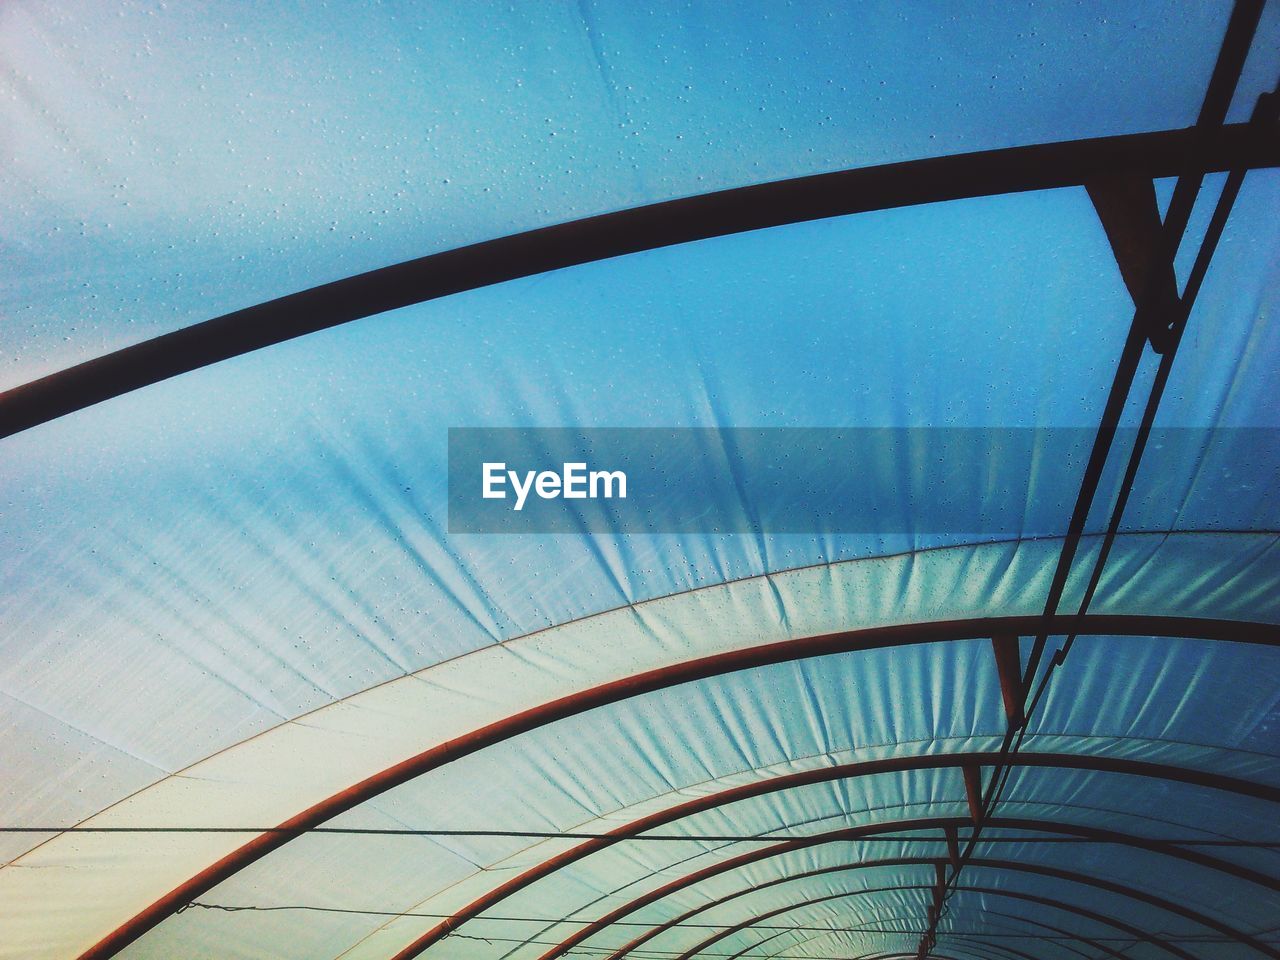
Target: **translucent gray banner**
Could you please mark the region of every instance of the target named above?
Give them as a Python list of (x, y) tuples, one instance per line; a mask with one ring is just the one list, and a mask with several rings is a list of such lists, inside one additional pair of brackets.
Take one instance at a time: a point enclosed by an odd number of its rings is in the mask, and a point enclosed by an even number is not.
[[(454, 428), (449, 431), (449, 533), (773, 533), (960, 534), (1031, 537), (1061, 534), (1071, 513), (1095, 433), (1092, 429), (968, 428), (878, 428), (590, 429)], [(1280, 430), (1253, 428), (1167, 428), (1152, 432), (1125, 519), (1127, 529), (1277, 529), (1280, 525)], [(1094, 514), (1104, 524), (1137, 431), (1121, 430), (1115, 441)]]

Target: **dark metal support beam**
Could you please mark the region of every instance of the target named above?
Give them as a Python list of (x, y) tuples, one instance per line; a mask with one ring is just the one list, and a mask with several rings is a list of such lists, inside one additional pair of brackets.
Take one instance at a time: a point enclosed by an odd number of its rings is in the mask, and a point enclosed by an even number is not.
[(1006, 717), (1010, 726), (1015, 728), (1022, 726), (1025, 695), (1022, 682), (1022, 668), (1020, 656), (1019, 638), (1014, 635), (1003, 634), (992, 637), (992, 644)]
[[(971, 821), (976, 825), (982, 824), (982, 804), (981, 770), (980, 763), (972, 762), (963, 765), (962, 770), (966, 799)], [(999, 754), (994, 759), (999, 760)]]
[(949, 859), (953, 867), (959, 866), (960, 854), (958, 838), (958, 831), (955, 827), (949, 826), (944, 828), (945, 839), (947, 846)]
[(935, 883), (933, 895), (934, 897), (933, 907), (935, 914), (941, 909), (943, 892), (946, 880), (946, 863), (943, 861), (938, 861), (934, 863), (935, 875)]
[(245, 353), (367, 316), (535, 274), (666, 246), (759, 229), (879, 210), (960, 199), (1084, 185), (1104, 176), (1126, 175), (1151, 179), (1181, 174), (1189, 161), (1202, 172), (1280, 166), (1280, 141), (1272, 133), (1244, 124), (1223, 127), (1208, 139), (1196, 128), (1035, 145), (866, 167), (722, 191), (635, 208), (517, 234), (400, 263), (255, 305), (128, 347), (0, 393), (0, 438), (134, 390)]
[[(1264, 0), (1236, 0), (1192, 134), (1188, 152), (1177, 174), (1178, 179), (1162, 227), (1156, 262), (1175, 261), (1207, 169), (1198, 160), (1197, 153), (1227, 130), (1224, 124), (1264, 6)], [(1044, 609), (1046, 617), (1056, 614), (1072, 564), (1130, 388), (1136, 375), (1149, 325), (1142, 315), (1158, 299), (1150, 286), (1141, 295), (1117, 367), (1086, 468)], [(1024, 688), (1031, 687), (1049, 634), (1041, 630), (1034, 641), (1024, 676)], [(1108, 176), (1122, 176), (1132, 171), (1106, 170)], [(1260, 130), (1266, 127), (1253, 123), (1246, 125)]]
[[(1177, 343), (1168, 335), (1178, 321), (1176, 313), (1160, 312), (1174, 306), (1187, 307), (1195, 300), (1191, 292), (1180, 302), (1176, 297), (1176, 276), (1171, 294), (1167, 284), (1177, 255), (1205, 174), (1191, 153), (1178, 177), (1166, 216), (1162, 222), (1153, 248), (1147, 254), (1143, 290), (1135, 299), (1135, 311), (1103, 411), (1043, 610), (1046, 617), (1056, 614), (1113, 443), (1116, 430), (1139, 367), (1143, 346), (1148, 341), (1168, 359)], [(1220, 134), (1246, 62), (1265, 0), (1235, 0), (1195, 127), (1203, 144)], [(1021, 689), (1029, 690), (1036, 679), (1038, 666), (1047, 645), (1048, 632), (1039, 632), (1033, 642)], [(983, 804), (983, 816), (988, 816), (999, 802), (1007, 779), (1006, 765), (1000, 763), (994, 771)], [(1019, 750), (1026, 720), (1020, 727), (1009, 726), (1001, 753)], [(957, 882), (981, 829), (980, 822), (950, 881)], [(922, 960), (932, 946), (936, 919), (922, 937)], [(1198, 260), (1213, 253), (1202, 244)], [(1126, 171), (1112, 171), (1110, 175), (1128, 176)], [(1087, 611), (1087, 602), (1078, 609), (1081, 614)]]
[[(1164, 352), (1168, 345), (1168, 321), (1176, 314), (1179, 292), (1172, 259), (1167, 256), (1162, 226), (1153, 180), (1129, 174), (1113, 174), (1092, 180), (1085, 185), (1111, 246), (1124, 281), (1136, 308), (1143, 306), (1142, 319), (1147, 327), (1147, 335), (1156, 351)], [(1144, 305), (1144, 295), (1150, 298)]]

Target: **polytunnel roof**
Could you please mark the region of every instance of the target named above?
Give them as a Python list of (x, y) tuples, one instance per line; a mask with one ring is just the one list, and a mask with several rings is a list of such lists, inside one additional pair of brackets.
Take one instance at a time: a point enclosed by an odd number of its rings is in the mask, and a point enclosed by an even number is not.
[[(1280, 956), (1280, 417), (1273, 381), (1280, 350), (1280, 146), (1276, 134), (1280, 12), (1273, 2), (1022, 5), (580, 4), (6, 4), (0, 11), (5, 156), (0, 421), (0, 768), (0, 957), (159, 957), (521, 960), (721, 957), (790, 960), (1230, 960)], [(451, 431), (494, 426), (536, 451), (552, 430), (682, 439), (666, 509), (602, 512), (579, 528), (480, 534), (458, 523)], [(844, 442), (892, 430), (894, 457), (840, 473), (834, 510), (788, 527), (735, 444)], [(1004, 443), (969, 472), (942, 458), (956, 501), (928, 502), (941, 450), (958, 435)], [(945, 522), (968, 504), (1006, 510), (1005, 525)], [(726, 482), (684, 483), (689, 451), (728, 475)], [(843, 504), (864, 501), (883, 522), (873, 529), (841, 523)]]

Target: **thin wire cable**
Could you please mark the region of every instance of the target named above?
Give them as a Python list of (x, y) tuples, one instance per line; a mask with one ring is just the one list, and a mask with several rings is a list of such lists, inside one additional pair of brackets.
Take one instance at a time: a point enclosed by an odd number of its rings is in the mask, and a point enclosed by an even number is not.
[[(311, 905), (231, 905), (193, 901), (186, 909), (195, 908), (229, 913), (303, 911), (334, 914), (443, 919), (451, 915), (409, 911), (391, 911)], [(911, 930), (895, 930), (880, 926), (847, 926), (839, 927), (797, 924), (752, 924), (752, 930), (842, 933), (911, 933)], [(947, 930), (957, 935), (976, 935), (1016, 939), (1083, 940), (1081, 936), (1068, 934), (1046, 935), (1031, 933), (995, 933), (983, 931)], [(485, 916), (483, 920), (498, 922), (559, 924), (568, 923), (588, 924), (593, 921), (586, 919), (521, 916)], [(1182, 943), (1225, 943), (1234, 941), (1222, 935), (1202, 934), (1160, 938)], [(1086, 938), (1102, 942), (1135, 943), (1145, 942), (1140, 938), (1128, 936), (1091, 936)], [(682, 929), (722, 929), (724, 924), (706, 923), (682, 923), (675, 925)], [(645, 921), (618, 921), (615, 926), (646, 927), (652, 924)], [(503, 938), (475, 935), (475, 939), (526, 943), (535, 941), (507, 941)], [(1265, 942), (1280, 942), (1280, 937), (1270, 937)], [(908, 918), (894, 918), (906, 923)], [(892, 921), (880, 920), (878, 924)], [(605, 952), (614, 952), (614, 947)]]
[[(596, 833), (537, 831), (387, 828), (316, 828), (304, 832), (314, 834), (431, 837), (461, 837), (529, 839), (605, 839), (617, 842), (656, 842), (773, 843), (804, 839), (808, 834), (709, 835), (658, 834), (626, 836)], [(36, 826), (0, 827), (0, 833), (103, 833), (150, 834), (297, 833), (279, 828), (237, 827), (163, 826), (104, 827), (84, 826), (68, 827)], [(1252, 840), (1236, 838), (1205, 839), (1197, 838), (1138, 837), (1137, 839), (1182, 846), (1264, 849), (1280, 849), (1280, 840)], [(984, 838), (984, 842), (1001, 843), (1084, 844), (1114, 844), (1119, 841), (1103, 838), (1064, 836), (1014, 835)], [(858, 838), (858, 842), (881, 843), (908, 842), (943, 844), (945, 837), (916, 835), (872, 834)]]

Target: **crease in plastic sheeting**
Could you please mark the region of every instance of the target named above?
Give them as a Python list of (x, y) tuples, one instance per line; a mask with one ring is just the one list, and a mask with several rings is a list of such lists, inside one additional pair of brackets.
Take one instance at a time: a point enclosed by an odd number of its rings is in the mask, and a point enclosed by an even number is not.
[[(618, 127), (624, 129), (631, 126), (630, 112), (625, 103), (625, 92), (615, 79), (603, 41), (598, 21), (593, 11), (592, 0), (577, 0), (576, 8), (582, 34), (588, 45), (597, 76)], [(642, 194), (644, 184), (638, 165), (632, 165), (636, 191)]]
[[(1061, 881), (1054, 878), (970, 864), (966, 871), (964, 883), (971, 883), (1063, 901), (1124, 922), (1143, 930), (1158, 931), (1157, 935), (1173, 939), (1203, 937), (1207, 933), (1200, 925), (1188, 919), (1173, 915), (1161, 908), (1131, 897), (1120, 898), (1114, 893), (1086, 885)], [(1242, 948), (1241, 956), (1247, 955)]]
[[(1240, 336), (1240, 345), (1234, 354), (1242, 359), (1234, 366), (1214, 410), (1213, 426), (1232, 426), (1237, 418), (1252, 423), (1273, 427), (1280, 422), (1280, 406), (1273, 397), (1249, 391), (1249, 384), (1269, 381), (1269, 363), (1280, 351), (1280, 337), (1275, 320), (1280, 311), (1280, 255), (1277, 255), (1249, 311), (1260, 320)], [(1225, 282), (1211, 270), (1206, 279), (1206, 287), (1216, 280)], [(1175, 390), (1185, 389), (1178, 378), (1170, 376)], [(1229, 341), (1221, 346), (1228, 350), (1236, 345)], [(1280, 252), (1280, 236), (1272, 247)], [(1280, 189), (1278, 189), (1275, 204), (1280, 206)]]
[(1280, 424), (1280, 407), (1266, 387), (1280, 341), (1273, 318), (1280, 296), (1278, 257), (1280, 253), (1280, 226), (1272, 212), (1280, 202), (1280, 171), (1262, 170), (1249, 172), (1189, 319), (1176, 362), (1172, 368), (1157, 424), (1203, 427), (1275, 427)]
[[(333, 486), (353, 491), (379, 522), (378, 526), (402, 555), (408, 557), (419, 572), (425, 571), (446, 597), (453, 600), (458, 609), (472, 612), (471, 622), (482, 633), (491, 633), (475, 610), (463, 603), (456, 592), (451, 592), (443, 578), (435, 574), (423, 553), (412, 545), (408, 531), (413, 525), (395, 521), (390, 509), (398, 501), (407, 499), (408, 485), (394, 473), (396, 464), (367, 447), (358, 454), (353, 454), (341, 431), (324, 423), (312, 412), (308, 418), (310, 444), (306, 451), (308, 462), (332, 463), (331, 473), (337, 478)], [(398, 643), (394, 633), (389, 631), (376, 610), (343, 578), (338, 567), (329, 564), (320, 571), (329, 574), (329, 580), (363, 613), (366, 623), (362, 626), (348, 619), (352, 632), (402, 674), (411, 672), (411, 668), (392, 656), (392, 651), (374, 644), (368, 635), (373, 628), (382, 633), (385, 647), (390, 648)], [(419, 511), (415, 505), (408, 505), (402, 515), (413, 517), (429, 528), (431, 541), (440, 544), (447, 542), (428, 511)], [(470, 576), (459, 557), (454, 564), (466, 579)], [(379, 470), (384, 472), (366, 483), (363, 474)], [(375, 483), (385, 495), (386, 507), (372, 487)], [(247, 493), (247, 480), (241, 477), (241, 490)], [(289, 514), (273, 518), (278, 523), (283, 522)], [(362, 437), (357, 432), (351, 440), (357, 443)], [(323, 561), (323, 557), (317, 554), (316, 561)]]
[(712, 435), (718, 442), (719, 474), (730, 476), (735, 497), (735, 506), (743, 518), (734, 529), (750, 531), (749, 538), (756, 551), (756, 557), (747, 559), (753, 574), (766, 574), (771, 568), (768, 538), (764, 532), (764, 527), (750, 497), (742, 474), (745, 464), (736, 447), (735, 436), (731, 429), (736, 422), (724, 403), (725, 391), (715, 382), (716, 370), (708, 366), (698, 366), (698, 387), (701, 391), (705, 422), (719, 429)]
[(1265, 753), (1264, 747), (1280, 740), (1280, 688), (1278, 686), (1275, 699), (1266, 711), (1251, 719), (1248, 728), (1242, 732), (1239, 748), (1253, 751), (1260, 754)]
[[(1161, 564), (1159, 553), (1165, 543), (1179, 534), (1172, 532), (1147, 538), (1146, 550), (1127, 555), (1116, 555), (1114, 549), (1103, 574), (1092, 609), (1099, 609), (1103, 603), (1128, 609), (1138, 609), (1154, 603), (1188, 602), (1221, 616), (1242, 618), (1257, 615), (1270, 620), (1280, 611), (1280, 564), (1268, 562), (1270, 555), (1280, 553), (1280, 533), (1260, 532), (1257, 536), (1228, 532), (1205, 532), (1201, 541), (1202, 559), (1190, 571), (1176, 575)], [(1076, 568), (1086, 570), (1100, 545), (1095, 542), (1087, 542), (1080, 552)], [(1238, 589), (1251, 571), (1271, 571), (1243, 589)], [(1230, 562), (1224, 563), (1227, 543), (1238, 548)], [(1134, 584), (1145, 584), (1149, 594), (1139, 595)], [(1069, 583), (1067, 596), (1078, 603)]]
[[(1254, 556), (1246, 559), (1237, 571), (1228, 578), (1219, 588), (1219, 594), (1225, 593), (1239, 581), (1245, 579), (1245, 568), (1249, 566), (1262, 565), (1263, 558), (1272, 553), (1280, 553), (1280, 533), (1270, 544), (1258, 544)], [(1265, 603), (1267, 596), (1274, 596), (1274, 593), (1266, 593), (1266, 588), (1260, 584), (1255, 584), (1242, 591), (1245, 602), (1255, 599), (1260, 607)], [(1274, 564), (1267, 562), (1265, 566), (1275, 566), (1280, 568), (1280, 563)]]
[[(1212, 434), (1206, 433), (1196, 454), (1195, 467), (1185, 481), (1180, 496), (1174, 496), (1177, 503), (1176, 513), (1169, 527), (1175, 529), (1191, 526), (1212, 526), (1212, 523), (1204, 523), (1193, 512), (1198, 504), (1203, 504), (1207, 494), (1210, 501), (1215, 500), (1215, 494), (1203, 487), (1201, 480), (1209, 473), (1210, 482), (1215, 479), (1211, 473), (1212, 465), (1211, 447), (1215, 438)], [(1274, 529), (1278, 526), (1274, 518), (1275, 510), (1271, 511), (1272, 516), (1268, 516), (1264, 506), (1255, 515), (1259, 527), (1266, 526)], [(1245, 496), (1247, 491), (1238, 487), (1234, 490), (1217, 491), (1216, 497), (1221, 498), (1223, 494)], [(1280, 476), (1280, 462), (1276, 466), (1276, 473)], [(1135, 479), (1135, 486), (1141, 483), (1141, 479)]]
[(0, 690), (0, 696), (12, 701), (31, 711), (35, 712), (76, 733), (112, 750), (139, 762), (152, 769), (167, 774), (173, 773), (148, 759), (130, 751), (127, 747), (123, 746), (72, 723), (48, 709), (27, 701), (6, 690)]
[[(1194, 742), (1189, 739), (1193, 732), (1219, 728), (1221, 745), (1239, 751), (1240, 730), (1249, 728), (1265, 710), (1273, 673), (1280, 676), (1280, 655), (1232, 643), (1208, 652), (1199, 643), (1168, 639), (1159, 646), (1128, 642), (1125, 673), (1113, 680), (1109, 670), (1115, 638), (1079, 637), (1069, 661), (1041, 709), (1033, 734), (1041, 730), (1088, 730), (1094, 736), (1130, 737), (1142, 741)], [(1129, 688), (1130, 696), (1117, 696), (1113, 685), (1120, 682)], [(1229, 700), (1236, 707), (1231, 716), (1223, 717), (1221, 705)]]
[(580, 533), (591, 557), (596, 561), (597, 569), (604, 572), (607, 585), (615, 591), (621, 605), (630, 605), (635, 603), (637, 599), (635, 592), (631, 585), (615, 538), (594, 535), (584, 527)]
[[(448, 856), (455, 858), (469, 864), (475, 873), (487, 870), (485, 864), (479, 859), (474, 857), (468, 852), (464, 843), (458, 842), (460, 838), (424, 835), (414, 838), (438, 849)], [(380, 807), (375, 809), (379, 819), (378, 826), (388, 823), (395, 829), (410, 831), (416, 829), (414, 824), (407, 819), (396, 816), (393, 812)], [(423, 859), (420, 855), (414, 859)], [(372, 803), (364, 806), (373, 807)], [(334, 826), (342, 825), (335, 822)]]
[[(92, 630), (100, 636), (109, 633), (118, 620), (137, 626), (142, 618), (137, 605), (144, 603), (155, 606), (179, 625), (187, 642), (165, 644), (164, 653), (187, 662), (205, 677), (211, 677), (251, 706), (279, 720), (285, 719), (283, 703), (270, 704), (246, 687), (242, 681), (249, 676), (249, 668), (242, 667), (226, 654), (222, 643), (214, 639), (209, 628), (191, 619), (164, 591), (151, 589), (136, 572), (139, 566), (162, 569), (167, 577), (179, 585), (183, 594), (201, 605), (208, 602), (208, 595), (185, 575), (181, 566), (169, 563), (150, 546), (132, 536), (127, 527), (117, 526), (112, 529), (116, 545), (126, 545), (133, 554), (127, 557), (110, 550), (92, 550), (94, 560), (113, 575), (105, 578), (98, 569), (66, 566), (67, 576), (75, 581), (85, 595), (94, 597), (93, 615), (82, 614), (83, 630)], [(291, 672), (303, 685), (318, 693), (325, 692), (316, 682), (257, 644), (251, 644), (260, 654)], [(124, 605), (118, 597), (119, 591), (108, 589), (108, 584), (131, 583), (139, 587), (133, 605)], [(101, 680), (104, 663), (100, 661), (88, 676)], [(243, 638), (252, 638), (252, 630), (242, 625), (233, 625)], [(106, 625), (102, 621), (102, 610), (116, 615)], [(191, 638), (203, 641), (204, 651), (192, 645)], [(38, 676), (38, 670), (25, 671), (28, 680)], [(34, 655), (29, 650), (19, 667)]]
[[(383, 630), (377, 614), (340, 580), (336, 566), (327, 566), (321, 571), (330, 573), (329, 582), (336, 595), (332, 599), (305, 577), (305, 571), (290, 563), (287, 557), (282, 557), (265, 538), (258, 535), (252, 525), (241, 526), (241, 536), (263, 556), (270, 556), (277, 561), (274, 565), (288, 584), (309, 601), (312, 609), (326, 614), (328, 622), (341, 624), (360, 647), (368, 651), (399, 675), (411, 672), (409, 667), (394, 656), (393, 638)], [(324, 691), (331, 701), (339, 698), (337, 691), (326, 689)], [(362, 616), (363, 624), (350, 614), (350, 607), (354, 607)], [(345, 596), (351, 606), (345, 611), (338, 595)], [(383, 634), (381, 644), (371, 635), (379, 632)], [(288, 669), (288, 663), (277, 658), (278, 666)], [(316, 555), (316, 563), (323, 563), (323, 558)], [(302, 545), (293, 537), (295, 548)], [(242, 489), (242, 496), (250, 492)], [(278, 525), (273, 533), (280, 531)]]
[[(402, 552), (425, 579), (435, 584), (456, 609), (463, 611), (474, 626), (494, 642), (500, 641), (504, 632), (498, 622), (505, 619), (493, 598), (467, 567), (461, 556), (451, 549), (445, 532), (428, 513), (412, 509), (404, 511), (405, 518), (412, 516), (415, 523), (427, 531), (425, 546), (439, 554), (445, 563), (433, 563), (413, 541), (411, 534), (412, 527), (398, 522), (391, 514), (390, 505), (398, 501), (404, 485), (385, 475), (372, 478), (388, 496), (381, 496), (355, 464), (364, 464), (371, 469), (380, 464), (385, 471), (393, 468), (382, 458), (369, 456), (370, 438), (355, 437), (357, 444), (362, 438), (367, 448), (360, 457), (349, 456), (340, 434), (319, 424), (313, 413), (310, 419), (324, 430), (323, 436), (312, 433), (312, 447), (320, 461), (329, 461), (345, 487), (375, 520), (378, 526)], [(442, 568), (455, 570), (461, 579), (461, 584), (451, 582), (442, 575)]]
[[(0, 732), (0, 754), (5, 772), (7, 823), (37, 826), (75, 824), (96, 814), (105, 805), (115, 800), (121, 788), (131, 792), (144, 789), (172, 772), (109, 743), (11, 695), (0, 690), (0, 698), (9, 701), (4, 727)], [(24, 763), (25, 744), (41, 739), (49, 744), (40, 753), (45, 768), (64, 770), (93, 765), (107, 769), (111, 775), (81, 783), (75, 791), (66, 791), (40, 767)], [(0, 869), (13, 864), (24, 854), (58, 833), (54, 829), (45, 834), (7, 834), (0, 836)]]
[[(164, 644), (170, 651), (198, 668), (201, 674), (224, 684), (259, 709), (283, 722), (289, 719), (289, 708), (283, 703), (268, 704), (260, 694), (255, 694), (243, 683), (255, 673), (252, 664), (241, 664), (228, 654), (224, 638), (214, 636), (218, 628), (230, 627), (244, 642), (244, 648), (254, 650), (257, 656), (270, 662), (305, 688), (329, 701), (335, 699), (335, 691), (325, 686), (323, 679), (310, 675), (285, 657), (278, 655), (271, 645), (258, 642), (253, 625), (242, 619), (237, 611), (226, 606), (219, 607), (217, 623), (207, 625), (198, 623), (164, 592), (152, 589), (140, 578), (128, 575), (122, 565), (113, 566), (108, 556), (95, 552), (97, 559), (113, 575), (109, 580), (129, 584), (181, 628), (185, 642)], [(131, 534), (126, 526), (120, 524), (112, 532), (138, 555), (151, 560), (151, 565), (163, 571), (166, 579), (199, 608), (209, 609), (214, 603), (209, 590), (196, 583), (197, 570), (187, 570), (182, 564), (162, 562), (145, 543)], [(276, 553), (269, 544), (254, 535), (252, 524), (239, 527), (239, 534), (265, 558)], [(315, 600), (315, 596), (303, 581), (292, 574), (289, 563), (277, 563), (276, 567), (285, 572)], [(191, 637), (203, 641), (207, 652), (190, 649)], [(112, 606), (111, 594), (107, 594), (99, 601), (105, 606)], [(223, 502), (208, 498), (210, 508), (223, 507)], [(222, 666), (215, 668), (215, 661), (222, 661)]]

